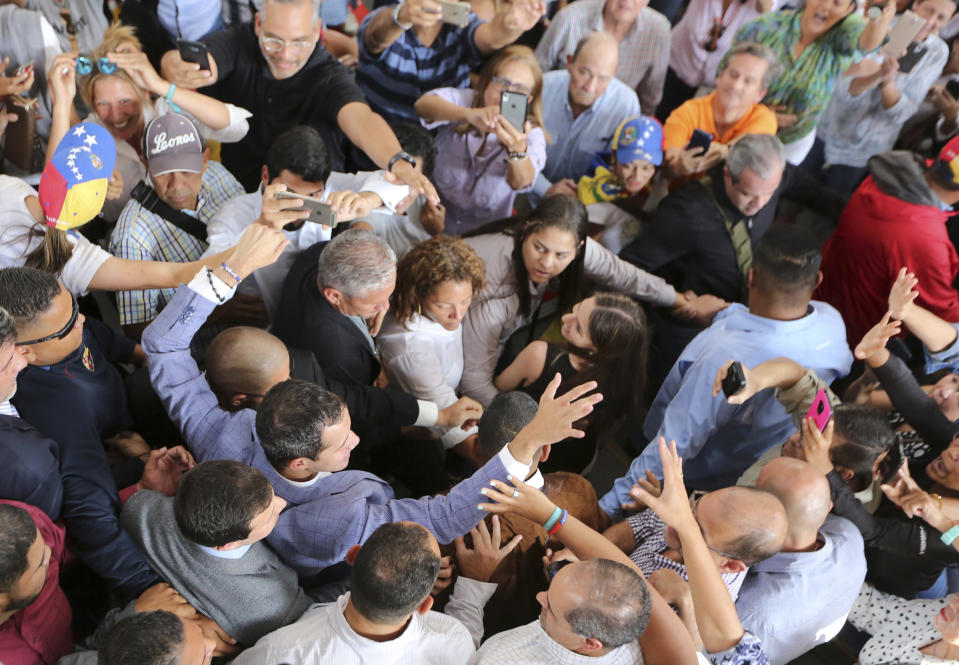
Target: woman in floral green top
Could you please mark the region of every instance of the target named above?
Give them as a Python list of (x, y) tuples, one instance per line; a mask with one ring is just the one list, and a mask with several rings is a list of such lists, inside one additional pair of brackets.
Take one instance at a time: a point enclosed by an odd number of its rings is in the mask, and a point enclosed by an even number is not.
[(744, 26), (737, 35), (736, 42), (758, 42), (772, 48), (779, 56), (786, 70), (769, 88), (763, 101), (777, 113), (778, 135), (786, 146), (788, 162), (797, 164), (802, 161), (814, 141), (816, 126), (832, 95), (838, 77), (866, 52), (874, 50), (885, 36), (890, 22), (895, 14), (896, 2), (889, 2), (876, 19), (867, 21), (856, 12), (856, 0), (807, 0), (804, 10), (766, 13)]

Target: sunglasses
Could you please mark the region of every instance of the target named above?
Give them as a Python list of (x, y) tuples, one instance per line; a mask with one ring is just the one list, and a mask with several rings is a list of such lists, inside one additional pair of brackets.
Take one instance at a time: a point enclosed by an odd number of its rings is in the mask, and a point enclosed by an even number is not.
[(93, 71), (94, 65), (102, 73), (106, 75), (114, 74), (117, 70), (117, 65), (104, 57), (99, 58), (94, 61), (90, 57), (81, 55), (75, 59), (76, 65), (76, 70), (79, 75), (88, 75)]
[(71, 333), (77, 322), (79, 314), (79, 305), (75, 296), (71, 292), (72, 306), (72, 313), (70, 318), (66, 325), (61, 330), (46, 336), (28, 341), (16, 342), (14, 346), (22, 346), (38, 344), (55, 339), (61, 340), (65, 338)]
[(573, 561), (566, 559), (550, 562), (546, 568), (547, 576), (550, 581), (557, 575), (559, 571), (567, 565), (573, 563)]

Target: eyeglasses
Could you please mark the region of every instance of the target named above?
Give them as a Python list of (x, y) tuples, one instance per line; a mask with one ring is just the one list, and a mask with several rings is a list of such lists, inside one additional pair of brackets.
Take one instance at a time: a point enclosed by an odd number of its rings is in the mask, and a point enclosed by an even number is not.
[(79, 75), (88, 75), (93, 71), (94, 65), (102, 73), (106, 75), (114, 74), (118, 69), (117, 65), (104, 56), (93, 61), (90, 57), (81, 55), (75, 59), (76, 65), (76, 70)]
[(259, 39), (264, 51), (268, 53), (275, 54), (281, 52), (284, 48), (288, 47), (292, 53), (299, 54), (305, 51), (314, 49), (314, 41), (311, 39), (297, 39), (289, 41), (283, 39), (272, 37), (265, 37), (261, 35)]
[(491, 80), (492, 83), (501, 89), (529, 96), (531, 92), (530, 88), (522, 84), (514, 82), (507, 78), (499, 76), (493, 76)]
[(566, 558), (549, 563), (546, 568), (548, 578), (550, 581), (555, 578), (559, 571), (567, 565), (574, 562)]
[(740, 560), (740, 556), (716, 548), (709, 544), (702, 527), (696, 515), (696, 506), (699, 500), (708, 492), (700, 490), (694, 490), (689, 497), (691, 509), (699, 527), (704, 541), (708, 549), (727, 558), (731, 559)]
[(38, 344), (55, 339), (61, 340), (65, 338), (71, 333), (77, 322), (79, 314), (79, 305), (75, 296), (71, 292), (72, 306), (72, 313), (70, 318), (66, 325), (59, 331), (43, 337), (27, 341), (20, 342), (16, 342), (14, 346), (22, 346)]
[(722, 22), (721, 18), (716, 18), (711, 26), (705, 42), (703, 44), (703, 48), (708, 52), (713, 52), (717, 50), (719, 41), (725, 33), (726, 27)]

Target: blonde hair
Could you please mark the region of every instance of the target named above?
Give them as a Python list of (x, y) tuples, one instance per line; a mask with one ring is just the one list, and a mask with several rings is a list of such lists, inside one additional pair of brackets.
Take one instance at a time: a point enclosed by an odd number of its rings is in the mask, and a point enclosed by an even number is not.
[(80, 94), (87, 106), (91, 109), (95, 109), (93, 94), (95, 84), (101, 80), (110, 77), (115, 77), (129, 84), (133, 89), (140, 100), (141, 106), (151, 103), (149, 93), (134, 82), (126, 72), (119, 68), (112, 74), (104, 74), (97, 68), (96, 63), (100, 58), (106, 57), (108, 53), (115, 52), (123, 45), (128, 44), (134, 47), (136, 51), (143, 51), (142, 46), (133, 27), (114, 21), (104, 33), (102, 42), (88, 55), (95, 65), (90, 74), (82, 77), (80, 88)]
[[(533, 125), (541, 128), (547, 142), (551, 142), (545, 127), (542, 112), (542, 101), (543, 73), (532, 49), (526, 46), (514, 44), (501, 50), (486, 63), (480, 73), (478, 78), (472, 107), (477, 108), (483, 106), (485, 93), (493, 79), (507, 62), (520, 62), (528, 66), (534, 78), (534, 85), (531, 91), (532, 101), (527, 108), (527, 118), (532, 121)], [(467, 123), (463, 123), (455, 130), (459, 133), (465, 134), (473, 127)]]

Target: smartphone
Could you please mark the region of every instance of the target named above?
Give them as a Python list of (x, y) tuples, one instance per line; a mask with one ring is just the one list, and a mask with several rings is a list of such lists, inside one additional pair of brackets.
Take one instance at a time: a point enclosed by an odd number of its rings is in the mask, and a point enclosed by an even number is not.
[(469, 24), (471, 7), (469, 3), (441, 0), (439, 3), (441, 6), (442, 22), (452, 24), (460, 27), (464, 27)]
[(909, 73), (926, 53), (925, 47), (916, 42), (911, 42), (908, 47), (906, 52), (898, 61), (899, 69), (900, 73)]
[(34, 60), (31, 60), (23, 64), (18, 67), (15, 73), (14, 78), (19, 78), (25, 74), (29, 74), (33, 70), (34, 64)]
[(907, 48), (913, 41), (925, 24), (925, 20), (910, 10), (905, 10), (894, 27), (890, 30), (888, 39), (884, 47), (885, 53), (897, 58), (906, 52)]
[(946, 83), (945, 90), (955, 99), (959, 99), (959, 80), (952, 79)]
[(831, 416), (831, 406), (825, 389), (821, 388), (817, 393), (809, 410), (807, 411), (806, 418), (812, 418), (815, 423), (821, 432), (824, 430)]
[(510, 91), (503, 91), (501, 97), (500, 114), (510, 122), (518, 131), (523, 132), (527, 114), (527, 110), (528, 96), (524, 94)]
[(181, 58), (186, 62), (195, 63), (200, 65), (200, 70), (210, 71), (208, 60), (208, 50), (205, 44), (199, 42), (181, 39), (177, 39), (177, 47)]
[(884, 458), (880, 462), (878, 466), (878, 473), (880, 481), (884, 484), (888, 484), (902, 467), (905, 460), (905, 453), (901, 442), (898, 442), (891, 446)]
[(700, 129), (696, 128), (693, 132), (692, 136), (686, 147), (686, 151), (693, 148), (701, 148), (701, 151), (694, 156), (700, 156), (705, 155), (709, 148), (713, 139), (713, 135)]
[(722, 380), (722, 389), (725, 396), (730, 397), (736, 394), (744, 387), (746, 383), (742, 365), (739, 361), (736, 361), (728, 368), (726, 377)]
[(306, 196), (287, 191), (281, 191), (276, 193), (276, 199), (298, 199), (303, 201), (303, 208), (310, 211), (309, 217), (303, 220), (331, 227), (337, 224), (336, 214), (330, 206), (316, 198)]

